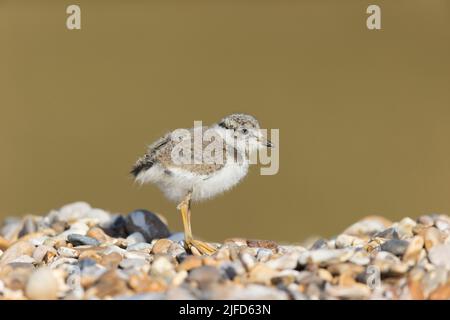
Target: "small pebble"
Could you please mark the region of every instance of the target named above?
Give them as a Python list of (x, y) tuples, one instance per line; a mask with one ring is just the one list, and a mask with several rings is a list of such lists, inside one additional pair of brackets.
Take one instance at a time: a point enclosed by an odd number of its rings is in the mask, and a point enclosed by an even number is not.
[(31, 274), (26, 285), (26, 294), (28, 298), (35, 300), (49, 300), (56, 299), (58, 294), (58, 281), (54, 274), (52, 270), (48, 268), (40, 268)]
[(170, 261), (169, 259), (164, 256), (158, 256), (153, 262), (151, 266), (151, 273), (153, 276), (167, 278), (165, 279), (174, 277), (176, 273), (174, 269), (175, 269), (173, 265)]
[(343, 234), (351, 235), (356, 236), (372, 235), (376, 233), (384, 230), (392, 225), (392, 222), (388, 220), (383, 217), (377, 216), (369, 216), (352, 225), (343, 232)]
[(242, 263), (245, 267), (248, 270), (252, 269), (256, 263), (256, 261), (255, 257), (247, 252), (242, 252), (240, 255), (240, 259)]
[(335, 243), (336, 248), (340, 249), (348, 247), (357, 247), (362, 246), (366, 243), (363, 240), (357, 237), (344, 234), (337, 236)]
[[(117, 267), (120, 263), (122, 260), (122, 255), (116, 252), (112, 252), (112, 253), (105, 255), (102, 256), (100, 263), (104, 266), (110, 269), (112, 269), (117, 268)], [(88, 259), (94, 261), (96, 261), (92, 259)]]
[(376, 233), (377, 234), (374, 234), (373, 238), (378, 238), (391, 239), (399, 239), (399, 235), (396, 228), (392, 228), (392, 227), (384, 230)]
[(86, 236), (85, 236), (78, 234), (71, 234), (67, 236), (67, 241), (75, 246), (89, 245), (90, 246), (98, 246), (101, 244), (100, 243), (97, 239)]
[(450, 244), (438, 244), (440, 245), (433, 246), (429, 251), (429, 257), (432, 263), (438, 266), (442, 266), (448, 270), (450, 270)]
[(315, 250), (310, 252), (309, 258), (311, 262), (319, 265), (323, 264), (327, 264), (347, 261), (353, 254), (353, 250), (339, 249), (321, 249)]
[(415, 221), (408, 217), (407, 217), (403, 219), (398, 223), (398, 233), (401, 239), (413, 237), (413, 231), (414, 227), (418, 224)]
[(420, 236), (416, 236), (411, 239), (411, 240), (403, 257), (404, 261), (411, 262), (411, 261), (416, 262), (420, 259), (420, 254), (424, 245), (424, 241), (422, 237)]
[(97, 227), (92, 227), (94, 228), (89, 229), (86, 235), (87, 236), (95, 239), (101, 243), (109, 243), (111, 242), (110, 238), (102, 229)]
[(328, 248), (327, 241), (324, 239), (317, 239), (313, 244), (310, 249), (313, 250), (324, 249)]
[(128, 215), (126, 219), (126, 223), (125, 228), (128, 233), (131, 234), (135, 232), (140, 232), (144, 237), (146, 241), (150, 243), (153, 239), (157, 239), (166, 238), (170, 236), (170, 232), (165, 223), (155, 214), (149, 211), (145, 210), (135, 210)]
[(449, 231), (450, 229), (450, 222), (448, 218), (446, 219), (442, 217), (439, 217), (435, 222), (436, 227), (441, 231)]
[(442, 243), (443, 236), (442, 235), (440, 230), (436, 228), (432, 227), (429, 228), (425, 230), (424, 236), (425, 246), (427, 250), (429, 250), (433, 247), (437, 245)]
[(25, 255), (31, 256), (35, 248), (36, 247), (29, 242), (27, 241), (19, 241), (9, 247), (2, 255), (0, 259), (0, 267), (1, 267), (13, 261), (19, 257)]
[(222, 277), (221, 273), (217, 268), (209, 266), (202, 266), (191, 271), (187, 277), (188, 281), (195, 282), (198, 284), (199, 288), (205, 288), (211, 285), (216, 283), (222, 279)]
[(403, 255), (408, 247), (409, 243), (409, 242), (405, 240), (393, 239), (394, 240), (389, 240), (382, 244), (380, 248), (382, 251), (386, 251), (391, 253), (397, 256), (403, 256)]
[(258, 261), (259, 262), (264, 262), (268, 261), (273, 254), (273, 251), (269, 249), (263, 248), (259, 248), (261, 249), (258, 249), (256, 258)]
[(271, 283), (271, 279), (277, 275), (278, 273), (277, 271), (269, 267), (264, 264), (258, 263), (250, 271), (249, 275), (249, 279), (252, 283), (269, 284)]
[(153, 254), (166, 254), (173, 243), (171, 240), (167, 239), (160, 239), (156, 241), (153, 246), (152, 251)]
[(142, 242), (140, 243), (138, 243), (130, 245), (127, 247), (127, 251), (137, 251), (150, 252), (153, 247), (153, 245), (148, 243)]
[(58, 254), (63, 257), (71, 258), (75, 258), (79, 256), (79, 252), (77, 250), (67, 247), (60, 247), (57, 251)]
[(426, 227), (430, 227), (433, 226), (434, 222), (433, 218), (429, 216), (423, 215), (425, 216), (420, 216), (417, 220), (419, 223)]
[(128, 246), (129, 245), (131, 245), (139, 243), (145, 243), (145, 239), (143, 235), (139, 232), (135, 232), (131, 234), (126, 238)]

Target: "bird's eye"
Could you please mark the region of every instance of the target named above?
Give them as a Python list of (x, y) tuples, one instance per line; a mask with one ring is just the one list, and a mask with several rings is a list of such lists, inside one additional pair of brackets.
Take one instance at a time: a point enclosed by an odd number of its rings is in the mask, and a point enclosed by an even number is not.
[(244, 128), (243, 127), (242, 132), (243, 134), (247, 134), (248, 133), (248, 129)]

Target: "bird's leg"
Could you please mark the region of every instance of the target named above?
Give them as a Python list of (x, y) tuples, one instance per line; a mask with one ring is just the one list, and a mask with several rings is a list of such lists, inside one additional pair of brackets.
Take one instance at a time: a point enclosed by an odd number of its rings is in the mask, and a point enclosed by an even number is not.
[(190, 250), (191, 252), (209, 255), (213, 254), (216, 250), (215, 248), (208, 244), (204, 242), (198, 240), (194, 240), (193, 238), (190, 219), (191, 215), (190, 206), (191, 202), (191, 198), (192, 192), (189, 192), (181, 203), (177, 207), (181, 212), (183, 222), (186, 248)]
[(177, 209), (181, 211), (182, 218), (183, 222), (185, 241), (187, 243), (188, 243), (192, 242), (193, 238), (192, 233), (190, 219), (190, 205), (192, 192), (189, 192), (183, 200), (177, 207)]

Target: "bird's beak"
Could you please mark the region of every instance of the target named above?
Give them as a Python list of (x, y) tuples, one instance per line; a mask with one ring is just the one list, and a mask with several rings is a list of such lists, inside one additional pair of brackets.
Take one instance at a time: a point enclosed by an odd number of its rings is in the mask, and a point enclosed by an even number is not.
[(270, 140), (263, 138), (261, 138), (260, 143), (264, 146), (268, 147), (269, 148), (273, 148), (274, 146), (274, 145)]

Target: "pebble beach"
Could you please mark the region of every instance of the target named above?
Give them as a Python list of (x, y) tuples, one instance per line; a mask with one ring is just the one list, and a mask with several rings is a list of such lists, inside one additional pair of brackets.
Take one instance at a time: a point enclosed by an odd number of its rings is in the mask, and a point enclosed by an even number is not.
[(185, 250), (182, 234), (170, 230), (164, 217), (146, 210), (137, 210), (127, 214), (114, 214), (78, 201), (43, 215), (7, 218), (0, 222), (0, 299), (78, 299), (129, 299), (136, 300), (159, 299), (263, 299), (301, 300), (318, 299), (450, 299), (450, 216), (440, 214), (424, 215), (414, 219), (406, 217), (399, 221), (391, 221), (379, 216), (368, 216), (354, 223), (340, 234), (328, 239), (320, 238), (297, 245), (280, 243), (270, 240), (235, 238), (227, 239), (220, 243), (211, 243), (218, 251), (209, 257)]

